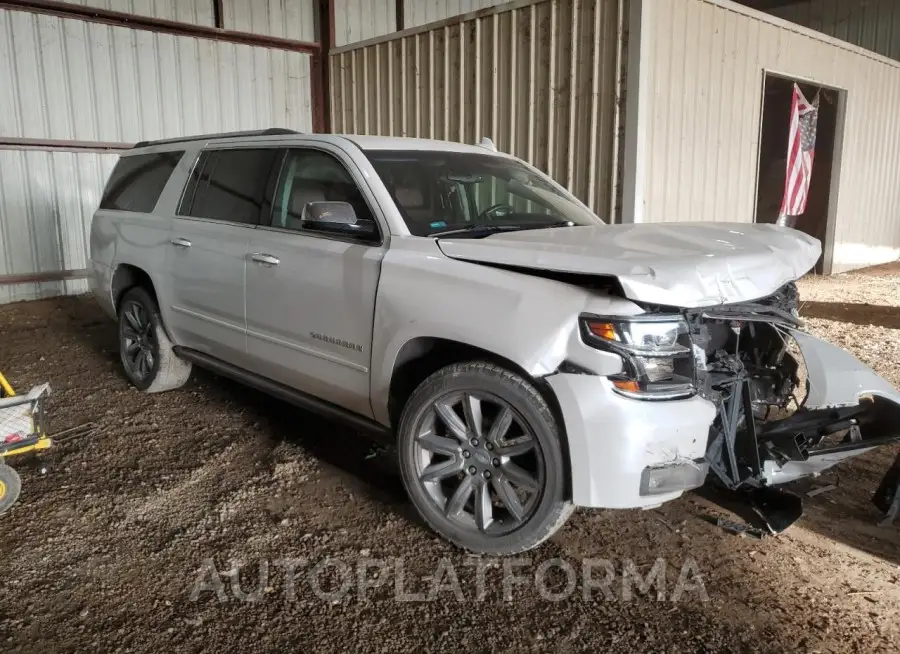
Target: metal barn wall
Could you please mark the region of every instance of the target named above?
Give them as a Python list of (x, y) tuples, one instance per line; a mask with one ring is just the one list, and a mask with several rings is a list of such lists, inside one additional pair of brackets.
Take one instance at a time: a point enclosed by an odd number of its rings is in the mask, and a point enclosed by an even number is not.
[(481, 9), (497, 6), (508, 2), (508, 0), (404, 0), (404, 28), (410, 28), (424, 25)]
[(553, 176), (602, 216), (609, 216), (613, 202), (618, 128), (619, 38), (625, 3), (615, 0), (543, 0), (511, 3), (352, 46), (331, 50), (331, 120), (335, 131), (365, 134), (413, 136), (475, 143), (487, 135), (499, 149), (517, 155)]
[(213, 0), (64, 0), (68, 3), (126, 13), (205, 26), (214, 26)]
[[(138, 140), (280, 126), (311, 132), (313, 107), (310, 53), (137, 29), (26, 11), (0, 9), (0, 152), (0, 240), (0, 278), (87, 268), (84, 236), (107, 175), (117, 157), (115, 150)], [(84, 290), (84, 281), (8, 285), (0, 282), (0, 301)]]
[(773, 10), (769, 13), (894, 59), (900, 60), (900, 2), (893, 0), (811, 0), (783, 7)]
[(342, 46), (384, 35), (397, 31), (397, 5), (396, 0), (334, 0), (334, 18), (335, 46)]
[(310, 63), (309, 54), (138, 30), (27, 12), (0, 10), (0, 105), (0, 135), (7, 137), (112, 142), (127, 142), (191, 134), (280, 126), (311, 130)]
[[(0, 275), (21, 272), (33, 273), (85, 269), (90, 219), (99, 202), (105, 182), (118, 157), (116, 153), (0, 149), (0, 267)], [(79, 293), (88, 291), (86, 279), (10, 285), (0, 285), (0, 303), (66, 293)]]
[(900, 63), (896, 62), (795, 25), (722, 0), (656, 0), (644, 3), (641, 31), (641, 90), (641, 107), (628, 118), (636, 121), (628, 127), (643, 135), (633, 155), (637, 163), (634, 221), (722, 221), (751, 222), (754, 218), (763, 76), (765, 70), (848, 91), (841, 154), (836, 156), (835, 183), (839, 184), (833, 255), (833, 273), (893, 260), (900, 256), (900, 123), (896, 119), (900, 98)]
[(223, 25), (225, 29), (309, 42), (316, 41), (316, 23), (315, 0), (223, 0)]

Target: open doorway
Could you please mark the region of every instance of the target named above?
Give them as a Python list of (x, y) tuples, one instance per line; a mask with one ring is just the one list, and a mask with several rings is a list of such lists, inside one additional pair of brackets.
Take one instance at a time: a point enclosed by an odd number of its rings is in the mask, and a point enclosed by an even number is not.
[(836, 187), (841, 138), (839, 123), (845, 91), (816, 85), (767, 72), (764, 77), (761, 127), (759, 145), (759, 160), (757, 197), (755, 221), (759, 223), (775, 223), (779, 216), (784, 193), (793, 91), (793, 84), (797, 83), (801, 91), (811, 103), (818, 93), (819, 105), (813, 166), (806, 208), (803, 214), (796, 218), (795, 228), (819, 239), (823, 245), (823, 253), (814, 271), (819, 274), (830, 274), (834, 222), (837, 196)]

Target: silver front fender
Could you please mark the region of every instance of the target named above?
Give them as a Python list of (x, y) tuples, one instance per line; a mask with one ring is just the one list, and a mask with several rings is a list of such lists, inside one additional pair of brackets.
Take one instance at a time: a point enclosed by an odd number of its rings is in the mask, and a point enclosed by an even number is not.
[(845, 350), (803, 332), (791, 330), (791, 334), (797, 343), (805, 361), (809, 385), (809, 391), (804, 405), (808, 409), (829, 408), (856, 405), (863, 396), (880, 396), (900, 406), (900, 393), (888, 382)]
[[(863, 439), (856, 448), (840, 451), (836, 448), (816, 454), (812, 449), (807, 461), (788, 461), (780, 465), (771, 459), (764, 462), (762, 476), (771, 484), (785, 483), (804, 477), (818, 474), (844, 460), (870, 451), (890, 438), (900, 436), (900, 393), (888, 382), (845, 350), (803, 332), (791, 330), (791, 336), (795, 339), (805, 362), (809, 387), (803, 408), (810, 411), (858, 406), (865, 402), (869, 406), (860, 416)], [(865, 441), (872, 440), (872, 447), (865, 447)]]

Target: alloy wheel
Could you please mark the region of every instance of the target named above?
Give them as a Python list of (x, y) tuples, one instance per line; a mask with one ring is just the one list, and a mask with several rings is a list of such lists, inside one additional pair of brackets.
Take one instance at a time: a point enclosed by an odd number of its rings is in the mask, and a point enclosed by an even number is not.
[(130, 302), (123, 308), (121, 321), (122, 357), (123, 363), (134, 377), (142, 381), (147, 379), (153, 372), (155, 364), (158, 360), (159, 354), (150, 313), (143, 305), (137, 302)]
[(468, 391), (448, 393), (437, 398), (425, 410), (416, 427), (414, 443), (418, 482), (446, 518), (472, 531), (493, 536), (499, 536), (513, 531), (528, 521), (540, 502), (545, 476), (544, 456), (535, 433), (509, 403), (492, 394)]

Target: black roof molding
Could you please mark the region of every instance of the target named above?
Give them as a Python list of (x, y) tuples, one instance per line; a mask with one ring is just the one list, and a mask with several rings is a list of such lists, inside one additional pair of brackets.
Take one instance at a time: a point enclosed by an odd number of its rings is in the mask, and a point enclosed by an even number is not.
[(133, 146), (133, 149), (165, 144), (236, 137), (266, 136), (275, 135), (284, 135), (299, 134), (300, 132), (286, 128), (268, 128), (263, 130), (240, 131), (189, 136), (168, 139), (140, 141)]

